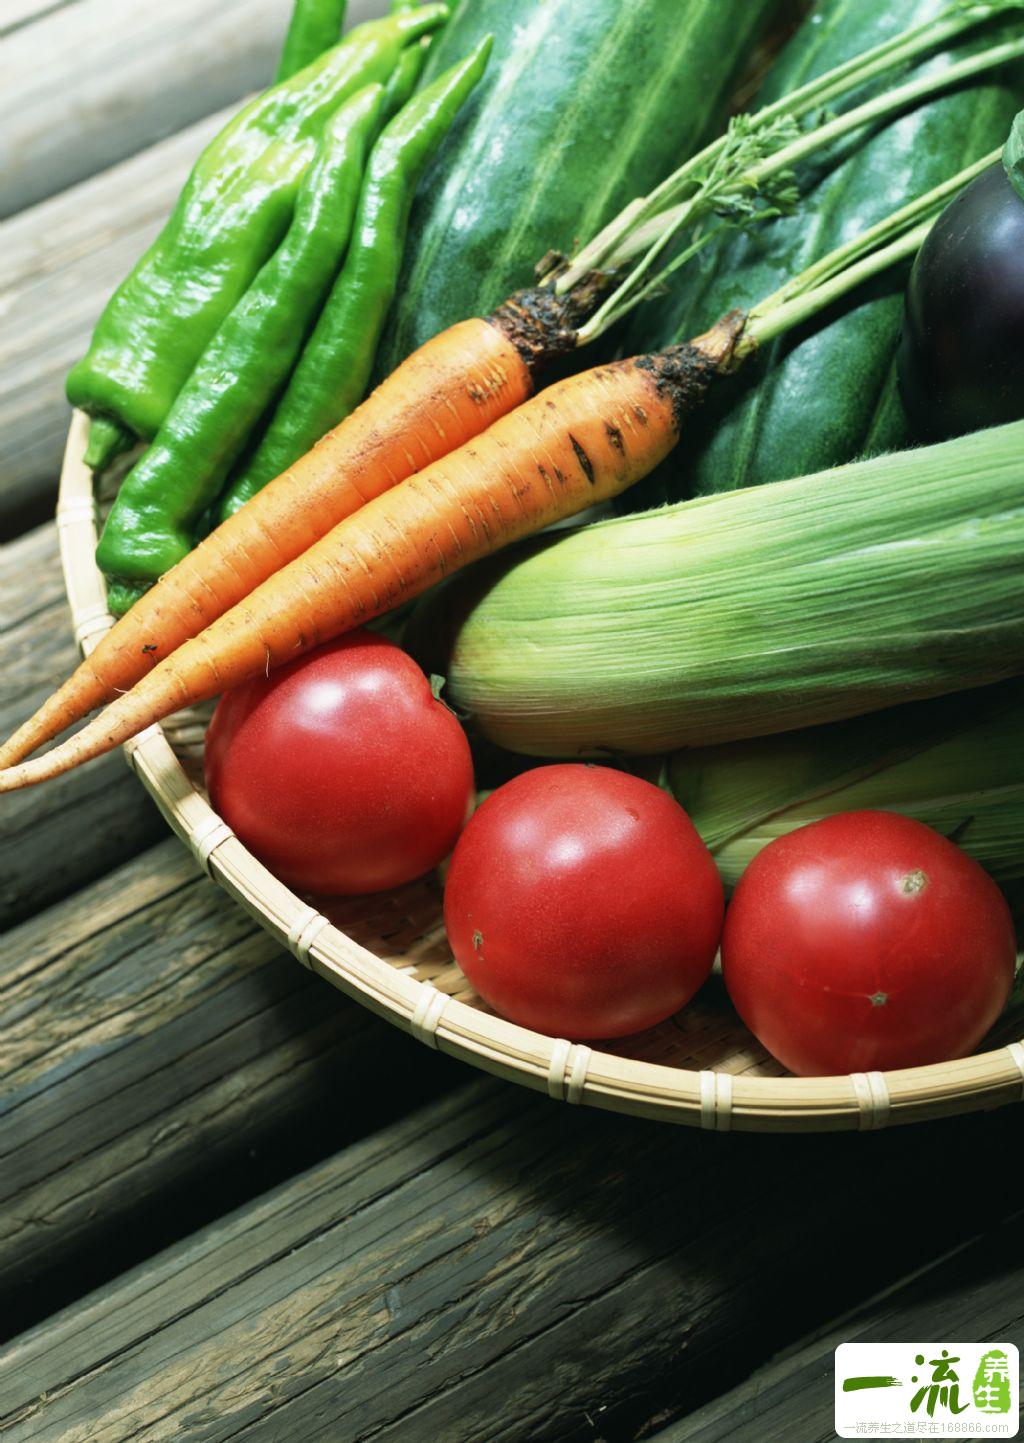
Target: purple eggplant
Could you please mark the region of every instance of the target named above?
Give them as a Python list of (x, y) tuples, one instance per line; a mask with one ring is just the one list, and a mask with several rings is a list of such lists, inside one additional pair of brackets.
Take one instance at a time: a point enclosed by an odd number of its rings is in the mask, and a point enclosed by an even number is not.
[(992, 165), (965, 188), (942, 212), (919, 252), (909, 281), (898, 361), (901, 394), (909, 420), (921, 439), (934, 440), (1024, 418), (1024, 201), (1009, 161)]

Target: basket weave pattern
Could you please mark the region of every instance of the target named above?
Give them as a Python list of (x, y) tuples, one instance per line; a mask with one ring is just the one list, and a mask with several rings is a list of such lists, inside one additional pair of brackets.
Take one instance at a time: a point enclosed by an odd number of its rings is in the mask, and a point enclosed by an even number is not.
[[(373, 1011), (433, 1046), (502, 1077), (548, 1092), (554, 1098), (715, 1130), (804, 1131), (865, 1129), (1002, 1105), (1024, 1097), (1024, 1045), (1016, 1041), (956, 1062), (895, 1072), (821, 1078), (791, 1078), (769, 1057), (731, 1011), (717, 978), (682, 1013), (642, 1035), (596, 1048), (544, 1036), (499, 1019), (477, 997), (452, 959), (441, 920), (441, 891), (435, 880), (421, 881), (386, 895), (312, 903), (296, 895), (257, 861), (210, 806), (200, 784), (205, 713), (185, 712), (142, 733), (123, 747), (128, 761), (199, 865), (307, 967)], [(94, 564), (97, 518), (90, 473), (82, 462), (88, 421), (76, 413), (69, 433), (57, 511), (62, 564), (76, 641), (87, 654), (111, 625), (102, 577)]]

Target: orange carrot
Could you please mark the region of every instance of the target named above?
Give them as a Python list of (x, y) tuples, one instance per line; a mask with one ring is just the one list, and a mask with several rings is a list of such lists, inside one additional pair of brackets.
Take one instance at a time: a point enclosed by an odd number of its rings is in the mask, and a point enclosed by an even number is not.
[(405, 361), (356, 410), (291, 467), (221, 525), (133, 605), (57, 692), (0, 749), (0, 767), (9, 767), (113, 697), (128, 690), (184, 642), (201, 631), (366, 502), (467, 441), (532, 393), (531, 362), (536, 360), (530, 336), (515, 321), (515, 311), (509, 303), (488, 320), (463, 320), (428, 342)]
[(700, 339), (658, 355), (602, 366), (551, 386), (472, 440), (372, 500), (252, 591), (245, 599), (164, 660), (81, 731), (44, 756), (0, 772), (0, 792), (52, 777), (113, 748), (174, 711), (235, 687), (412, 598), (453, 571), (547, 525), (614, 496), (649, 472), (676, 444), (683, 414), (728, 363), (743, 317), (731, 317)]

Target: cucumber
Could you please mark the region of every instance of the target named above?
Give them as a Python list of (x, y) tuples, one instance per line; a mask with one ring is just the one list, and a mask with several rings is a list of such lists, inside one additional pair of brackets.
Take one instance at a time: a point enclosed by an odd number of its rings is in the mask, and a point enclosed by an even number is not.
[[(705, 494), (807, 474), (905, 444), (910, 436), (895, 387), (894, 365), (906, 272), (897, 271), (803, 331), (776, 343), (720, 390), (675, 454), (644, 485), (625, 497), (623, 509), (636, 510), (694, 494)], [(698, 333), (733, 306), (749, 306), (838, 244), (1002, 142), (1020, 102), (1008, 78), (999, 75), (942, 96), (882, 128), (868, 140), (856, 136), (828, 158), (827, 169), (794, 215), (710, 246), (697, 261), (679, 272), (670, 293), (643, 307), (630, 324), (627, 343), (637, 353)], [(819, 0), (770, 72), (757, 100), (765, 101), (944, 8), (946, 0)], [(960, 52), (994, 43), (1004, 32), (985, 27)], [(802, 185), (817, 178), (804, 171)]]
[(377, 364), (383, 375), (423, 342), (457, 320), (486, 313), (519, 288), (533, 283), (535, 265), (551, 249), (567, 251), (590, 236), (636, 194), (646, 191), (692, 152), (720, 123), (730, 92), (779, 0), (462, 0), (444, 31), (432, 44), (422, 86), (473, 48), (483, 33), (494, 33), (494, 51), (479, 91), (449, 135), (414, 204), (403, 276)]

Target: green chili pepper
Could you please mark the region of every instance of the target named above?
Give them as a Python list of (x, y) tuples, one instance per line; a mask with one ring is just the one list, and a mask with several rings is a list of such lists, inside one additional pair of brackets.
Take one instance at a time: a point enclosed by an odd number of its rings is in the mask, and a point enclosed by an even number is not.
[[(432, 37), (428, 36), (405, 49), (387, 84), (384, 103), (386, 116), (390, 118), (398, 113), (412, 96), (424, 66)], [(390, 13), (395, 14), (417, 8), (419, 0), (391, 0)]]
[(116, 615), (190, 550), (198, 517), (213, 502), (254, 425), (285, 382), (342, 261), (351, 231), (366, 157), (382, 116), (384, 87), (376, 84), (361, 91), (341, 107), (326, 129), (320, 150), (299, 191), (293, 221), (283, 240), (215, 334), (176, 399), (154, 441), (123, 482), (108, 518), (96, 553), (99, 566), (113, 580), (107, 598)]
[(338, 42), (347, 6), (347, 0), (295, 0), (274, 83), (288, 79)]
[(428, 37), (404, 50), (385, 88), (384, 111), (388, 118), (397, 114), (405, 105), (413, 94), (424, 66), (430, 42)]
[(208, 145), (196, 165), (164, 230), (111, 298), (96, 327), (87, 355), (71, 370), (66, 388), (72, 405), (116, 421), (123, 429), (147, 439), (155, 435), (205, 345), (279, 242), (289, 223), (296, 193), (327, 120), (340, 103), (366, 84), (388, 80), (405, 46), (437, 26), (448, 14), (440, 3), (359, 26), (342, 42), (300, 73), (256, 98)]
[(221, 517), (229, 516), (271, 479), (282, 472), (359, 403), (367, 385), (379, 336), (396, 288), (412, 197), (421, 175), (486, 67), (492, 39), (487, 35), (470, 56), (412, 99), (385, 129), (371, 152), (346, 261), (260, 444), (228, 488), (221, 505)]

